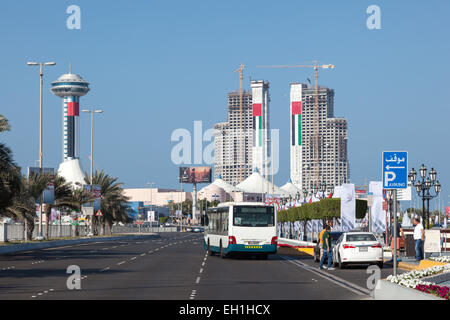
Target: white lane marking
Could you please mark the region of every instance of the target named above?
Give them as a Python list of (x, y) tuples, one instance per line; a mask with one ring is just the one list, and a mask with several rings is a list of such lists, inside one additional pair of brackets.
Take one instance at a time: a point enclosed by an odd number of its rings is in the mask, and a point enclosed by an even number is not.
[(200, 281), (200, 277), (197, 277), (196, 282), (197, 285)]
[(199, 272), (200, 273), (202, 273), (203, 272), (203, 268), (201, 268)]
[(44, 291), (44, 293), (48, 293), (48, 291)]
[(107, 267), (99, 271), (102, 272), (106, 271), (110, 269), (110, 267)]
[(332, 274), (317, 270), (310, 266), (292, 258), (288, 257), (282, 256), (282, 258), (300, 267), (317, 275), (336, 284), (353, 292), (359, 295), (370, 295), (370, 291), (364, 288), (352, 283), (345, 280)]
[(206, 265), (205, 264), (205, 262), (202, 262), (202, 266)]
[(114, 246), (111, 248), (117, 248), (119, 246)]
[(33, 294), (32, 298), (36, 298), (35, 294), (34, 296)]
[(129, 260), (134, 260), (138, 257), (133, 257)]
[(54, 289), (49, 289), (49, 291), (54, 291)]
[(139, 256), (145, 256), (146, 254), (147, 253), (143, 253)]
[(147, 252), (150, 254), (154, 252), (152, 251)]
[(38, 293), (38, 295), (42, 295), (44, 293)]
[(123, 261), (121, 262), (120, 262), (116, 265), (120, 265), (126, 262), (127, 261)]

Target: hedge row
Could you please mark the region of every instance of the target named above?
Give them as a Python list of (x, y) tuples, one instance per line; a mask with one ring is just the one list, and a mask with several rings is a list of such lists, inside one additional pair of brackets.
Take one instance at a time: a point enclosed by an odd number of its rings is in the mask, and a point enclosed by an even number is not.
[[(316, 202), (304, 204), (298, 207), (294, 207), (284, 210), (278, 211), (278, 222), (293, 222), (298, 221), (319, 220), (323, 219), (330, 220), (334, 218), (340, 218), (341, 214), (340, 210), (341, 206), (341, 199), (337, 198), (326, 198)], [(356, 218), (361, 219), (365, 217), (367, 210), (367, 200), (356, 199)]]

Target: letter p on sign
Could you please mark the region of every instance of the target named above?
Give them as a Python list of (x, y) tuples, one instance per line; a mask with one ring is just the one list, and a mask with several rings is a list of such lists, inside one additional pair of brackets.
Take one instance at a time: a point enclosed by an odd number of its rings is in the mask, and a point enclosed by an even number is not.
[(389, 185), (389, 182), (395, 181), (396, 177), (396, 174), (394, 172), (386, 171), (385, 174), (385, 187)]

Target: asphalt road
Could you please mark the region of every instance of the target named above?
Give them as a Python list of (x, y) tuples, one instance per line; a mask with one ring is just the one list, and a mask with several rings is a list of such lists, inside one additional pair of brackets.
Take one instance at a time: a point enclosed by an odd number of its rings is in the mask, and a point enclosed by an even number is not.
[[(215, 256), (207, 256), (203, 246), (203, 234), (185, 233), (162, 233), (160, 238), (125, 239), (118, 241), (90, 243), (4, 255), (0, 255), (0, 299), (25, 299), (29, 300), (58, 299), (100, 299), (229, 300), (282, 300), (315, 299), (367, 299), (369, 292), (366, 284), (369, 276), (366, 272), (366, 267), (352, 267), (344, 270), (326, 271), (318, 271), (318, 264), (314, 263), (311, 257), (292, 249), (280, 248), (278, 254), (269, 256), (269, 260), (259, 260), (247, 257), (222, 258)], [(79, 266), (81, 273), (80, 289), (68, 290), (67, 283), (68, 279), (72, 274), (66, 273), (68, 266)], [(384, 279), (392, 270), (387, 267), (381, 271)]]

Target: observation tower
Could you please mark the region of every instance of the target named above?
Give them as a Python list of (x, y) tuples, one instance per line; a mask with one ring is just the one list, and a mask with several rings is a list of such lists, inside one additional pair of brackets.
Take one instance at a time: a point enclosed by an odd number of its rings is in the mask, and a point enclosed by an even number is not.
[(84, 179), (85, 175), (79, 159), (80, 145), (79, 141), (80, 137), (79, 113), (79, 103), (80, 97), (86, 95), (90, 90), (88, 81), (83, 80), (80, 75), (72, 74), (70, 70), (69, 73), (61, 75), (56, 81), (52, 82), (51, 92), (62, 99), (63, 115), (63, 150), (62, 161), (57, 172), (69, 182), (73, 184), (78, 183), (82, 185), (86, 183)]

